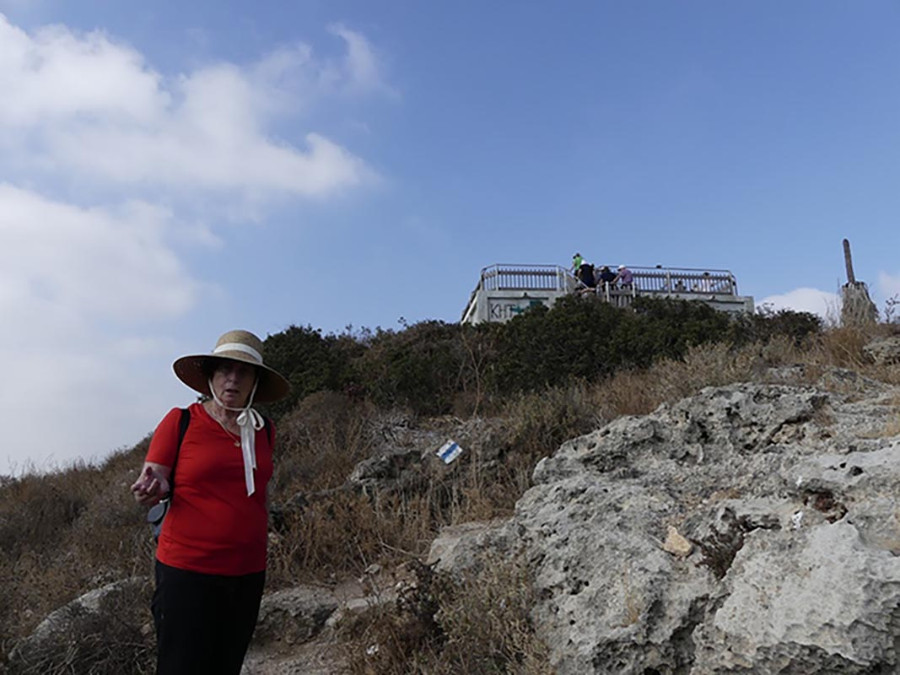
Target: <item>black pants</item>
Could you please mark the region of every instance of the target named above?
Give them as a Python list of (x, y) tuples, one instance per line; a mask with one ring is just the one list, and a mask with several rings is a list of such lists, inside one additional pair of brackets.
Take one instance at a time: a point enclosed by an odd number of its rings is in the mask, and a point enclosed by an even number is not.
[(245, 654), (256, 624), (265, 578), (265, 572), (233, 577), (192, 572), (171, 567), (156, 561), (155, 575), (156, 585), (151, 607), (156, 627), (157, 643), (157, 675), (239, 675)]

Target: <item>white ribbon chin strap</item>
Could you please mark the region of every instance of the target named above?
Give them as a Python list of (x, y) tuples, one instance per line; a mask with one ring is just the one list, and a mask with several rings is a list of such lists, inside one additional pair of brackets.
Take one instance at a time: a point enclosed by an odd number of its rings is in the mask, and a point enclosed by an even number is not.
[(257, 431), (263, 428), (264, 424), (262, 416), (254, 409), (248, 406), (238, 415), (237, 422), (241, 431), (241, 441), (245, 479), (248, 497), (255, 493), (254, 471), (257, 467), (255, 449), (255, 436)]
[(255, 448), (255, 436), (257, 431), (264, 427), (264, 419), (251, 405), (257, 388), (258, 380), (254, 385), (246, 407), (242, 408), (231, 408), (224, 405), (217, 397), (212, 387), (212, 381), (210, 380), (209, 387), (213, 400), (224, 409), (232, 411), (241, 411), (236, 420), (241, 432), (241, 443), (245, 481), (248, 497), (255, 493), (254, 471), (257, 467)]

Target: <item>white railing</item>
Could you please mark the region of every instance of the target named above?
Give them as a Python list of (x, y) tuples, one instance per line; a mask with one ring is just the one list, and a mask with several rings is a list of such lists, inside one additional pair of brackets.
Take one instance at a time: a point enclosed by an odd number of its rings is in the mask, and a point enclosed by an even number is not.
[(734, 275), (726, 270), (675, 268), (653, 267), (655, 268), (637, 267), (631, 268), (634, 278), (634, 284), (637, 291), (643, 292), (673, 294), (694, 293), (725, 295), (737, 295), (737, 284)]
[(573, 290), (575, 286), (575, 281), (568, 269), (554, 265), (509, 265), (497, 264), (482, 269), (481, 276), (477, 290), (552, 290), (556, 291)]

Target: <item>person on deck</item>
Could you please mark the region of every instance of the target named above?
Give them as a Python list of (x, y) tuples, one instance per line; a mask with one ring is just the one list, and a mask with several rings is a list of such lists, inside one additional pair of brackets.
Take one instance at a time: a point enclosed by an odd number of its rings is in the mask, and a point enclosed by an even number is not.
[(614, 284), (619, 288), (625, 289), (629, 289), (633, 288), (634, 281), (633, 274), (625, 265), (618, 265), (618, 272), (614, 280)]
[(573, 256), (573, 260), (571, 268), (572, 272), (577, 275), (580, 268), (584, 261), (584, 260), (580, 253), (576, 252)]
[(150, 506), (168, 498), (169, 509), (163, 520), (156, 551), (155, 586), (151, 608), (157, 632), (157, 675), (238, 675), (255, 628), (265, 580), (268, 530), (267, 486), (273, 472), (274, 429), (251, 405), (283, 399), (291, 388), (284, 377), (263, 363), (263, 342), (249, 331), (235, 330), (222, 334), (211, 354), (183, 356), (172, 365), (176, 375), (184, 384), (203, 395), (202, 402), (192, 403), (185, 412), (175, 407), (166, 414), (153, 434), (142, 471), (130, 490), (139, 504)]
[(582, 262), (577, 276), (583, 285), (583, 288), (588, 289), (594, 289), (596, 285), (594, 273), (594, 266), (591, 264), (586, 262)]
[(614, 282), (617, 276), (608, 266), (605, 265), (600, 268), (599, 277), (598, 281), (608, 286), (610, 284)]

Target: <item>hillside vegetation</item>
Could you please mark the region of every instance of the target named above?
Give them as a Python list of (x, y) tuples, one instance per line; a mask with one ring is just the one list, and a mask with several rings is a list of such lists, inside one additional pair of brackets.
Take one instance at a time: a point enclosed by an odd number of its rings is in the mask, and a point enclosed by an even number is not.
[[(374, 562), (386, 567), (423, 557), (437, 532), (446, 525), (507, 515), (528, 486), (533, 465), (565, 440), (587, 432), (620, 415), (645, 413), (711, 385), (764, 379), (773, 367), (804, 364), (803, 377), (814, 377), (816, 370), (836, 366), (855, 369), (877, 379), (884, 375), (866, 360), (862, 347), (875, 334), (892, 330), (887, 324), (864, 329), (825, 328), (814, 315), (786, 311), (731, 318), (699, 304), (638, 300), (632, 312), (571, 296), (549, 310), (539, 308), (502, 325), (463, 326), (430, 320), (396, 330), (360, 331), (328, 336), (310, 327), (294, 326), (266, 339), (266, 361), (292, 381), (292, 397), (263, 411), (274, 418), (278, 432), (268, 590), (358, 576)], [(141, 596), (116, 608), (112, 620), (72, 639), (72, 645), (22, 673), (151, 673), (154, 669), (152, 631), (146, 632), (153, 546), (140, 509), (128, 493), (150, 440), (146, 439), (95, 467), (76, 465), (48, 474), (5, 479), (0, 489), (0, 649), (4, 656), (50, 612), (90, 590), (130, 576), (148, 579)], [(385, 648), (374, 658), (355, 657), (350, 667), (357, 672), (420, 672), (543, 672), (541, 645), (528, 632), (528, 601), (512, 567), (481, 583), (467, 596), (436, 579), (417, 623), (384, 614), (347, 627), (346, 640), (364, 642), (376, 635)], [(488, 467), (470, 465), (439, 482), (376, 493), (340, 489), (355, 465), (370, 456), (373, 437), (396, 424), (426, 426), (445, 420), (496, 419), (497, 459)], [(482, 611), (500, 605), (505, 612)]]

